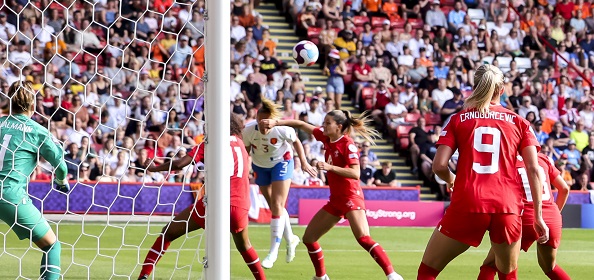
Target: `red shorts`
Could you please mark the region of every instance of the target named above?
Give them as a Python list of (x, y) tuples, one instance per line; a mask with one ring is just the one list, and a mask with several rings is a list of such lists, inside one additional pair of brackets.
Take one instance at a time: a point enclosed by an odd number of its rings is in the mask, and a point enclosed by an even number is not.
[(331, 214), (338, 217), (344, 218), (347, 213), (354, 210), (365, 210), (365, 204), (363, 198), (357, 197), (359, 198), (330, 199), (322, 209)]
[(515, 214), (497, 213), (469, 213), (450, 211), (446, 211), (444, 216), (437, 226), (438, 231), (453, 239), (471, 246), (476, 247), (480, 244), (486, 231), (489, 231), (490, 240), (497, 244), (505, 243), (508, 244), (519, 241), (521, 237), (522, 223), (521, 216)]
[[(244, 230), (248, 225), (249, 221), (248, 214), (248, 210), (240, 208), (235, 206), (231, 206), (230, 211), (230, 231), (233, 233), (238, 233)], [(205, 209), (204, 205), (201, 201), (196, 204), (192, 205), (192, 209), (191, 217), (201, 228), (205, 229)]]
[[(554, 248), (558, 248), (560, 243), (562, 232), (562, 218), (557, 205), (547, 205), (543, 207), (543, 218), (546, 224), (549, 228), (549, 241), (542, 245), (546, 245)], [(521, 249), (527, 252), (531, 245), (539, 238), (534, 228), (534, 211), (532, 207), (525, 207), (522, 219), (522, 236)]]

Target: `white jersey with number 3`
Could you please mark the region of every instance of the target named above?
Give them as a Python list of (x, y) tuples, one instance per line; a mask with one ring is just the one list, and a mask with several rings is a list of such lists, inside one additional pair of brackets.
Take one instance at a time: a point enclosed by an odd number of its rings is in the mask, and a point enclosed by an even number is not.
[(273, 127), (266, 135), (260, 133), (257, 122), (253, 122), (246, 125), (243, 134), (243, 140), (252, 157), (253, 164), (259, 167), (266, 168), (272, 168), (277, 164), (286, 160), (293, 158), (293, 142), (297, 141), (297, 137), (294, 129), (290, 127), (282, 126)]

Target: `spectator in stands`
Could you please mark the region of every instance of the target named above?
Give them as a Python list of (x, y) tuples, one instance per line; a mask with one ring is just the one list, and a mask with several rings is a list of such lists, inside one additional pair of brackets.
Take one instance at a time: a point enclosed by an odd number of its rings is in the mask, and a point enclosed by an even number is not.
[(342, 94), (344, 94), (344, 81), (343, 76), (347, 75), (347, 70), (345, 62), (341, 59), (338, 50), (333, 49), (328, 56), (328, 59), (325, 66), (324, 65), (323, 74), (328, 77), (326, 88), (327, 97), (335, 101), (336, 109), (340, 110), (342, 101)]
[(426, 131), (426, 119), (422, 117), (417, 120), (417, 126), (413, 127), (409, 132), (409, 150), (411, 154), (412, 168), (412, 173), (417, 175), (418, 171), (418, 163), (422, 148), (424, 150), (429, 140), (429, 135)]
[(348, 29), (339, 31), (338, 37), (334, 40), (333, 45), (338, 49), (341, 60), (345, 61), (354, 60), (356, 52), (356, 45), (353, 39), (353, 31)]
[(235, 42), (239, 41), (240, 40), (246, 36), (246, 31), (244, 26), (240, 25), (240, 20), (238, 16), (232, 16), (231, 29), (230, 34), (231, 32), (231, 39), (235, 40)]
[(392, 170), (392, 163), (388, 161), (386, 161), (381, 163), (381, 169), (375, 171), (373, 175), (374, 181), (374, 185), (377, 186), (387, 187), (387, 186), (391, 187), (395, 187), (399, 186), (398, 180), (396, 178), (396, 174), (394, 170)]
[(570, 135), (570, 139), (575, 143), (576, 147), (576, 149), (580, 152), (588, 145), (589, 139), (588, 133), (584, 130), (584, 121), (579, 119), (576, 123), (576, 129), (571, 132)]
[(431, 92), (436, 88), (438, 87), (438, 80), (435, 74), (435, 68), (433, 67), (427, 67), (427, 76), (420, 80), (418, 87), (419, 91), (425, 89)]
[(445, 79), (448, 77), (449, 69), (450, 69), (449, 66), (447, 66), (444, 58), (443, 57), (439, 57), (437, 60), (438, 63), (437, 66), (434, 66), (434, 73), (436, 78), (439, 79)]
[(321, 127), (323, 123), (325, 115), (326, 114), (322, 114), (318, 109), (320, 104), (319, 98), (315, 97), (310, 100), (309, 106), (309, 110), (307, 111), (309, 123), (317, 127)]
[(427, 113), (429, 113), (433, 112), (433, 101), (430, 96), (429, 94), (429, 90), (427, 89), (420, 89), (421, 94), (419, 95), (418, 99), (418, 103), (417, 107), (421, 115), (423, 116)]
[(455, 33), (463, 22), (466, 15), (466, 12), (462, 10), (462, 4), (460, 1), (456, 1), (454, 5), (454, 10), (451, 10), (449, 14), (448, 15), (448, 24), (450, 32)]
[(373, 186), (374, 184), (374, 176), (373, 176), (376, 171), (374, 167), (369, 164), (369, 159), (367, 155), (363, 153), (360, 157), (360, 182), (361, 186)]
[(442, 108), (446, 101), (451, 99), (455, 96), (454, 95), (452, 91), (446, 87), (446, 80), (444, 79), (439, 79), (438, 82), (438, 87), (432, 91), (431, 96), (434, 102), (433, 105), (433, 109), (436, 113), (440, 112)]
[(415, 92), (412, 84), (410, 83), (406, 83), (404, 87), (404, 91), (399, 94), (399, 103), (400, 103), (410, 112), (417, 112), (418, 97), (416, 92)]
[[(587, 101), (582, 104), (583, 108), (579, 113), (580, 120), (583, 122), (584, 126), (585, 129), (589, 131), (593, 129), (594, 127), (594, 112), (592, 109), (592, 105), (591, 101)], [(589, 95), (590, 89), (591, 88), (588, 87), (584, 88), (584, 95)]]
[(370, 66), (366, 64), (366, 59), (364, 55), (360, 55), (356, 58), (358, 59), (358, 63), (354, 65), (352, 70), (353, 76), (353, 87), (356, 93), (354, 102), (357, 109), (359, 107), (361, 92), (363, 88), (369, 85), (369, 82), (374, 80), (373, 72)]
[(575, 184), (571, 185), (571, 190), (583, 191), (587, 191), (592, 190), (592, 187), (589, 182), (588, 174), (584, 173), (578, 177), (580, 179), (576, 180), (576, 182)]
[(408, 113), (407, 108), (399, 101), (400, 97), (396, 91), (391, 94), (391, 102), (387, 104), (385, 108), (384, 113), (386, 120), (387, 128), (390, 135), (394, 137), (397, 127), (405, 123), (405, 118)]
[(268, 49), (269, 52), (272, 57), (276, 56), (276, 49), (277, 45), (275, 41), (271, 38), (270, 31), (269, 29), (264, 29), (262, 32), (262, 39), (260, 43), (259, 44), (259, 48), (262, 55), (264, 55), (265, 49)]
[(255, 108), (259, 108), (261, 104), (262, 100), (261, 93), (261, 86), (254, 81), (254, 74), (249, 74), (246, 81), (241, 84), (241, 91), (247, 104), (247, 109)]
[(373, 80), (377, 83), (379, 83), (379, 80), (383, 80), (387, 83), (385, 84), (389, 87), (392, 87), (392, 75), (391, 70), (384, 66), (384, 59), (380, 57), (377, 61), (376, 65), (372, 68), (372, 72), (371, 74), (373, 78)]
[(568, 144), (569, 139), (570, 140), (568, 135), (563, 131), (563, 125), (560, 121), (554, 124), (553, 130), (549, 135), (549, 139), (552, 139), (554, 148), (559, 150), (562, 151), (566, 149)]
[(78, 178), (79, 168), (81, 164), (81, 159), (78, 157), (79, 147), (76, 143), (72, 143), (68, 145), (67, 152), (64, 157), (68, 168), (68, 173), (70, 180), (77, 180)]
[(518, 110), (518, 114), (524, 118), (526, 118), (526, 117), (529, 112), (533, 112), (534, 114), (538, 114), (539, 112), (537, 107), (533, 105), (532, 104), (532, 98), (529, 96), (524, 96), (522, 99), (522, 103)]
[(548, 134), (542, 130), (542, 126), (543, 122), (540, 120), (539, 120), (534, 123), (534, 132), (536, 137), (538, 141), (541, 145), (544, 145), (546, 141), (549, 137), (549, 134)]
[(260, 72), (265, 75), (271, 77), (276, 72), (280, 70), (280, 66), (281, 66), (278, 60), (276, 59), (268, 48), (264, 48), (262, 51), (262, 54), (265, 58), (260, 61), (261, 65), (261, 69)]
[(446, 101), (443, 105), (440, 111), (440, 113), (442, 121), (444, 121), (448, 119), (451, 115), (458, 112), (462, 110), (464, 106), (464, 100), (463, 100), (461, 91), (455, 88), (452, 90), (453, 94), (453, 98)]
[(573, 107), (573, 99), (570, 97), (565, 99), (565, 103), (560, 115), (560, 120), (563, 125), (563, 129), (570, 131), (574, 130), (575, 129), (575, 125), (579, 119), (579, 115), (576, 108)]
[(418, 84), (423, 78), (427, 77), (428, 73), (427, 72), (427, 68), (421, 65), (420, 62), (419, 58), (415, 58), (412, 65), (407, 72), (409, 82), (413, 83), (414, 84)]
[(431, 4), (430, 9), (426, 14), (425, 19), (425, 23), (431, 27), (433, 31), (437, 31), (440, 27), (445, 27), (449, 26), (445, 15), (441, 9), (440, 6), (440, 1), (438, 0), (431, 0)]

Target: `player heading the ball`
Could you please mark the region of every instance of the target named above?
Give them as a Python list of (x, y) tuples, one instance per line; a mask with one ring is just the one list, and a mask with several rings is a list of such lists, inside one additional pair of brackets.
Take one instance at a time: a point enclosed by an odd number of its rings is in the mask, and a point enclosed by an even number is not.
[(39, 154), (55, 168), (54, 187), (61, 192), (66, 193), (71, 189), (67, 180), (67, 167), (63, 157), (63, 149), (55, 137), (53, 137), (47, 129), (31, 119), (34, 112), (35, 99), (35, 92), (30, 81), (16, 81), (10, 87), (8, 93), (10, 115), (0, 118), (0, 138), (2, 142), (0, 148), (0, 179), (3, 183), (1, 188), (0, 203), (0, 219), (9, 225), (21, 241), (28, 238), (40, 248), (43, 253), (41, 261), (40, 274), (40, 279), (51, 280), (60, 279), (60, 261), (61, 245), (53, 231), (38, 209), (34, 206), (27, 193), (27, 186), (30, 176), (37, 165)]

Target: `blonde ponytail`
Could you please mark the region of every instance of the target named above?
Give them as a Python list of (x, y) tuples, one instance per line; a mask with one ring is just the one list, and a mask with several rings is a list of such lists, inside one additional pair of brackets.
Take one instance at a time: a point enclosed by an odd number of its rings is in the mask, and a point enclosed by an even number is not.
[(346, 110), (333, 110), (327, 114), (332, 117), (336, 123), (342, 125), (342, 133), (345, 134), (350, 135), (354, 133), (360, 136), (370, 143), (374, 145), (375, 143), (374, 139), (380, 137), (379, 133), (374, 129), (370, 127), (371, 118), (369, 112), (365, 112), (358, 118), (353, 117), (350, 111)]
[(278, 104), (277, 104), (270, 100), (266, 98), (262, 98), (262, 107), (258, 110), (258, 114), (262, 113), (266, 114), (270, 114), (270, 118), (273, 119), (279, 119), (283, 116), (281, 110), (282, 106)]
[(10, 100), (10, 114), (20, 114), (25, 113), (31, 111), (35, 101), (35, 92), (32, 86), (32, 82), (28, 81), (15, 81), (10, 87), (7, 94)]
[(489, 112), (490, 103), (492, 99), (499, 96), (499, 94), (504, 87), (504, 76), (502, 72), (497, 66), (486, 64), (479, 67), (474, 74), (474, 81), (475, 83), (472, 95), (465, 100), (464, 108), (475, 109), (481, 113), (485, 113)]

